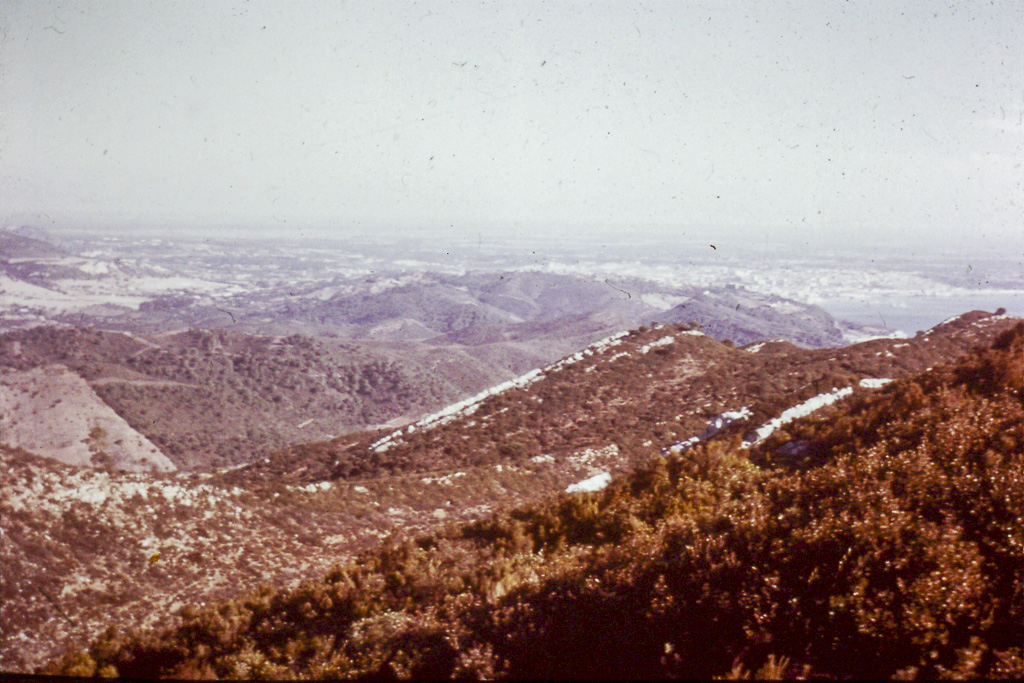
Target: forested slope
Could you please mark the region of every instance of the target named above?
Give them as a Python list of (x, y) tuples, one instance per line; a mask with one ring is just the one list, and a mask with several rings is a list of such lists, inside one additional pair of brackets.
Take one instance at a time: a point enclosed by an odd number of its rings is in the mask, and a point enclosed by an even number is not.
[(489, 519), (402, 541), (397, 539), (291, 591), (264, 590), (214, 606), (186, 611), (181, 624), (167, 630), (125, 633), (114, 627), (88, 650), (69, 654), (46, 671), (85, 675), (264, 677), (430, 677), (648, 678), (733, 676), (918, 677), (1024, 677), (1024, 377), (1024, 324), (1018, 324), (955, 364), (934, 367), (876, 390), (858, 389), (847, 399), (789, 424), (751, 446), (729, 433), (648, 463), (597, 493), (566, 494)]

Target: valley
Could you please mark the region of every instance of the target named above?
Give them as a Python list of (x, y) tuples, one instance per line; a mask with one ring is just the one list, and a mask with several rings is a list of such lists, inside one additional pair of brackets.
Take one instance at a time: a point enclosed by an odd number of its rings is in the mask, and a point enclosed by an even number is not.
[[(345, 253), (333, 245), (287, 249), (252, 246), (244, 257), (228, 259), (223, 245), (111, 239), (56, 242), (4, 231), (0, 351), (3, 421), (1, 661), (4, 671), (31, 671), (45, 665), (65, 673), (136, 672), (117, 643), (194, 626), (196, 616), (250, 599), (288, 601), (342, 567), (380, 562), (382, 552), (408, 553), (420, 538), (434, 538), (458, 558), (450, 579), (482, 585), (484, 605), (499, 605), (515, 583), (482, 580), (505, 561), (477, 556), (461, 541), (543, 508), (599, 499), (661, 462), (685, 462), (722, 447), (762, 467), (780, 457), (802, 463), (817, 451), (794, 431), (818, 415), (835, 415), (900, 381), (967, 358), (1011, 329), (1018, 319), (1005, 313), (970, 312), (909, 335), (896, 329), (835, 319), (824, 309), (761, 290), (757, 278), (700, 285), (674, 281), (662, 265), (616, 272), (529, 262), (504, 252), (474, 256), (473, 265), (439, 262), (436, 252), (386, 252), (370, 243)], [(280, 653), (263, 652), (264, 669), (212, 652), (163, 673), (277, 677), (289, 669)], [(461, 649), (468, 671), (547, 676), (558, 669), (511, 669)], [(517, 555), (511, 561), (539, 582), (545, 560)], [(709, 266), (692, 266), (711, 280)]]
[[(547, 272), (512, 250), (463, 247), (460, 258), (444, 261), (421, 245), (391, 246), (373, 242), (233, 243), (151, 237), (127, 240), (110, 235), (62, 237), (7, 230), (0, 232), (0, 265), (3, 295), (0, 306), (0, 365), (18, 372), (58, 365), (85, 380), (100, 399), (179, 468), (224, 467), (251, 462), (293, 444), (322, 440), (376, 425), (405, 423), (575, 352), (602, 337), (652, 322), (697, 324), (714, 338), (740, 344), (767, 339), (784, 339), (810, 347), (842, 344), (851, 333), (869, 337), (873, 330), (838, 322), (816, 307), (727, 284), (712, 290), (633, 276)], [(61, 419), (60, 405), (46, 408), (50, 419)], [(13, 373), (3, 391), (19, 392)]]
[[(18, 669), (37, 665), (73, 644), (87, 642), (110, 623), (154, 627), (189, 606), (228, 598), (240, 591), (293, 588), (365, 553), (395, 535), (400, 538), (479, 520), (575, 491), (598, 490), (635, 469), (691, 446), (694, 436), (710, 434), (718, 442), (738, 442), (790, 408), (847, 386), (858, 396), (872, 393), (882, 380), (909, 376), (984, 343), (1013, 324), (1013, 318), (976, 313), (958, 319), (911, 340), (878, 340), (838, 349), (804, 350), (782, 341), (739, 348), (722, 344), (682, 324), (641, 329), (603, 341), (490, 392), (402, 428), (379, 429), (283, 449), (249, 465), (152, 475), (74, 469), (15, 449), (5, 448), (4, 533), (5, 600), (2, 625), (5, 635), (5, 661), (19, 662)], [(720, 415), (743, 415), (723, 425)], [(61, 572), (52, 571), (54, 558), (60, 558)]]

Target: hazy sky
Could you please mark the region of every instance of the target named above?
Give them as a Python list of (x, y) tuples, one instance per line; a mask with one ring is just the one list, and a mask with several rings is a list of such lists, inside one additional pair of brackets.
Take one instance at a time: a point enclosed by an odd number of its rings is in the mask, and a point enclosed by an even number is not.
[(0, 221), (47, 225), (82, 219), (107, 223), (254, 224), (351, 229), (440, 226), (509, 235), (537, 230), (757, 230), (797, 241), (821, 233), (833, 240), (982, 240), (1020, 248), (1024, 238), (1024, 2), (613, 2), (225, 2), (0, 0)]

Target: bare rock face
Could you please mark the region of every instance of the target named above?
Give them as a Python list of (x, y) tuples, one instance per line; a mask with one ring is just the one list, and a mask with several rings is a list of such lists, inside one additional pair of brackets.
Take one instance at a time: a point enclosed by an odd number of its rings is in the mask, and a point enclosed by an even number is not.
[(153, 443), (133, 429), (129, 424), (100, 399), (85, 380), (62, 365), (50, 365), (25, 371), (5, 371), (0, 379), (0, 424), (3, 443), (53, 458), (66, 464), (78, 466), (104, 466), (138, 472), (151, 471), (169, 472), (178, 469)]

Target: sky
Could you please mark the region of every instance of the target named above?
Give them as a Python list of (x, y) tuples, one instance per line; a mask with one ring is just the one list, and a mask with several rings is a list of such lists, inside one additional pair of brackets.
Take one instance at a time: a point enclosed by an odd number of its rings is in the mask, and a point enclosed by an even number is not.
[(884, 246), (980, 244), (1024, 251), (1024, 6), (1023, 2), (605, 2), (304, 2), (297, 0), (222, 2), (0, 0), (0, 223), (51, 226), (102, 224), (124, 229), (153, 224), (205, 229), (246, 226), (340, 234), (395, 230), (431, 230), (498, 235), (650, 235), (719, 234), (733, 238)]

